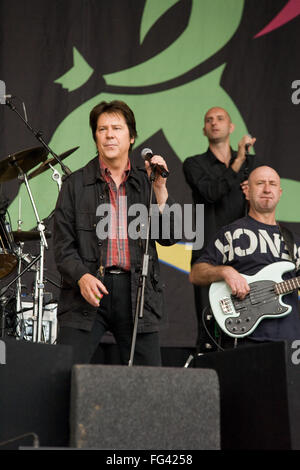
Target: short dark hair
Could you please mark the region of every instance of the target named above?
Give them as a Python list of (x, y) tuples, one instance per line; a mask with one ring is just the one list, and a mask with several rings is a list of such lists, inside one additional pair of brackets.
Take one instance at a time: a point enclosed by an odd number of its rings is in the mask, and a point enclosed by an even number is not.
[[(97, 141), (95, 136), (97, 128), (97, 124), (99, 116), (104, 113), (112, 114), (113, 113), (122, 114), (125, 120), (129, 130), (130, 138), (136, 139), (137, 135), (135, 117), (133, 112), (125, 102), (117, 100), (114, 100), (110, 102), (101, 102), (92, 109), (90, 113), (90, 125), (94, 141)], [(132, 144), (130, 148), (131, 150)]]

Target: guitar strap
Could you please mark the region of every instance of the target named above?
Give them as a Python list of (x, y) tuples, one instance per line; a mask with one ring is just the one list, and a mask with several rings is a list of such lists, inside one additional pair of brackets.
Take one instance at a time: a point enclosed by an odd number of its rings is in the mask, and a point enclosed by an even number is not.
[(279, 223), (278, 224), (279, 230), (286, 244), (291, 260), (297, 265), (295, 256), (294, 255), (294, 238), (292, 232), (286, 227)]

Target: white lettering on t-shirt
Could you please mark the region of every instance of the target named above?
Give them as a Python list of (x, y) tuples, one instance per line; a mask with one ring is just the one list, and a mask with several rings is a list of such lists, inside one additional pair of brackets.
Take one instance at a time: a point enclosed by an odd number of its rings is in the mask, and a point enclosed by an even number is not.
[(258, 241), (257, 243), (257, 238), (254, 233), (250, 230), (246, 229), (236, 229), (233, 234), (233, 238), (234, 240), (239, 238), (243, 234), (248, 236), (249, 240), (249, 245), (247, 249), (241, 249), (241, 248), (237, 246), (234, 251), (239, 256), (244, 256), (252, 254), (255, 251), (257, 247)]
[(273, 234), (274, 242), (273, 241), (267, 231), (263, 229), (259, 229), (259, 235), (260, 253), (267, 253), (267, 247), (269, 248), (274, 257), (280, 257), (280, 249), (281, 239), (280, 234), (276, 233)]
[[(251, 230), (243, 228), (238, 228), (232, 233), (229, 231), (225, 231), (224, 236), (228, 243), (223, 244), (220, 239), (216, 239), (215, 246), (222, 255), (224, 264), (233, 260), (235, 255), (242, 257), (250, 255), (258, 250), (262, 254), (269, 252), (271, 252), (274, 257), (283, 259), (290, 260), (287, 248), (285, 244), (284, 245), (283, 251), (281, 251), (281, 242), (283, 241), (279, 233), (273, 233), (272, 236), (264, 229), (258, 229), (258, 235)], [(294, 248), (295, 259), (298, 259), (300, 265), (300, 246), (298, 249), (295, 243)], [(245, 238), (243, 236), (243, 242), (240, 241), (242, 235), (246, 235), (248, 238), (247, 244)], [(235, 240), (235, 247), (233, 247), (233, 243)]]
[(230, 232), (229, 231), (224, 233), (224, 235), (228, 242), (228, 245), (223, 245), (221, 241), (218, 239), (216, 239), (215, 244), (216, 248), (222, 253), (223, 257), (223, 263), (224, 265), (227, 261), (227, 258), (226, 253), (229, 252), (228, 261), (232, 261), (234, 254), (232, 240), (232, 236)]

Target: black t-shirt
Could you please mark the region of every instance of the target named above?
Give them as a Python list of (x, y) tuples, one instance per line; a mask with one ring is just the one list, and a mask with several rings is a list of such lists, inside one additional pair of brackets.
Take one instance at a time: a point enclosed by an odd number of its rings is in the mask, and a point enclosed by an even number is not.
[[(215, 265), (229, 265), (236, 269), (239, 273), (247, 275), (254, 275), (264, 267), (273, 263), (281, 261), (291, 261), (287, 247), (279, 229), (278, 225), (268, 225), (257, 221), (249, 216), (246, 216), (219, 230), (213, 241), (211, 241), (196, 262), (203, 262)], [(298, 306), (298, 293), (295, 289), (295, 291), (283, 297), (283, 302), (292, 306), (292, 312), (285, 317), (268, 319), (263, 319), (254, 331), (249, 337), (259, 340), (291, 340), (300, 338), (300, 320)], [(294, 251), (293, 255), (296, 263), (295, 270), (284, 274), (283, 279), (289, 279), (296, 276), (296, 272), (299, 268), (300, 264), (300, 236), (294, 235)]]

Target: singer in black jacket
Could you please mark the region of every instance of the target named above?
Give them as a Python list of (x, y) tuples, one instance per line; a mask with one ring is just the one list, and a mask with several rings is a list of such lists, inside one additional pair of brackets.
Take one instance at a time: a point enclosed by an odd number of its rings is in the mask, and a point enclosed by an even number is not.
[[(58, 320), (59, 326), (58, 343), (73, 346), (75, 362), (89, 363), (104, 333), (108, 330), (112, 332), (118, 345), (122, 364), (128, 364), (132, 344), (133, 330), (137, 293), (141, 274), (145, 242), (145, 226), (147, 222), (131, 225), (138, 214), (129, 215), (130, 208), (136, 203), (148, 208), (150, 193), (149, 177), (151, 172), (149, 163), (145, 161), (145, 169), (137, 169), (130, 162), (129, 151), (137, 134), (133, 112), (124, 102), (114, 101), (110, 103), (102, 102), (90, 112), (90, 124), (99, 155), (85, 166), (72, 174), (63, 184), (56, 207), (54, 219), (54, 251), (58, 269), (62, 276), (63, 282), (58, 308)], [(156, 366), (161, 364), (158, 331), (163, 312), (163, 295), (155, 241), (167, 246), (174, 243), (174, 216), (169, 214), (170, 232), (168, 239), (163, 238), (161, 230), (156, 230), (159, 239), (150, 238), (148, 275), (146, 279), (143, 317), (139, 319), (135, 351), (134, 364)], [(165, 208), (173, 203), (166, 188), (166, 179), (157, 174), (153, 183), (154, 195), (153, 202), (158, 204), (158, 214), (151, 222), (160, 225)], [(161, 156), (153, 156), (152, 163), (163, 166), (167, 171), (167, 165)], [(112, 210), (108, 225), (103, 224), (106, 210)]]
[[(258, 165), (256, 157), (247, 153), (257, 140), (248, 135), (244, 136), (238, 144), (238, 151), (233, 151), (230, 145), (230, 136), (235, 128), (227, 111), (222, 108), (214, 107), (205, 113), (203, 133), (208, 138), (209, 146), (206, 153), (187, 158), (183, 164), (183, 169), (186, 180), (191, 189), (194, 204), (204, 204), (204, 247), (200, 250), (193, 250), (191, 264), (200, 257), (204, 249), (220, 228), (244, 216), (246, 212), (247, 206), (243, 191), (243, 187), (247, 184), (248, 175)], [(194, 286), (195, 303), (198, 325), (198, 333), (197, 344), (199, 351), (204, 352), (211, 348), (212, 344), (206, 334), (202, 321), (205, 310), (209, 306), (208, 293), (208, 287)]]

